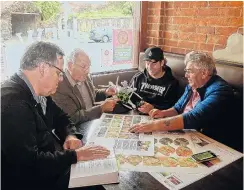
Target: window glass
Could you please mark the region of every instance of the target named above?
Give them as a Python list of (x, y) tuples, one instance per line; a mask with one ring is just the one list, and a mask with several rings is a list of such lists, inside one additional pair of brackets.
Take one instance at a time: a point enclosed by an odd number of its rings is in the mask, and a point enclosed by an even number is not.
[(91, 62), (91, 73), (118, 70), (132, 68), (135, 63), (135, 55), (138, 55), (138, 40), (139, 22), (140, 2), (118, 1), (120, 2), (104, 1), (86, 1), (80, 2), (66, 1), (62, 2), (48, 1), (24, 1), (20, 2), (12, 1), (1, 2), (1, 17), (1, 71), (6, 76), (10, 76), (19, 69), (20, 60), (25, 48), (34, 41), (48, 41), (53, 42), (60, 46), (65, 51), (66, 56), (75, 48), (81, 48), (90, 56)]

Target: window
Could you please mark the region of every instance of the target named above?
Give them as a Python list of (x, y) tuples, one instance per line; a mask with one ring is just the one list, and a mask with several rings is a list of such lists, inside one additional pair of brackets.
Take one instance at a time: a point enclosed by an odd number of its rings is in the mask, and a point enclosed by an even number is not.
[[(1, 23), (7, 23), (7, 25), (1, 25), (1, 38), (5, 45), (4, 54), (2, 59), (2, 72), (9, 76), (18, 71), (21, 57), (26, 47), (31, 43), (38, 40), (49, 41), (57, 44), (65, 51), (66, 56), (75, 48), (81, 48), (90, 56), (91, 62), (91, 73), (108, 71), (112, 71), (137, 67), (137, 56), (139, 52), (138, 44), (138, 38), (140, 18), (140, 2), (135, 2), (121, 1), (117, 2), (107, 1), (100, 1), (96, 2), (91, 1), (77, 2), (68, 1), (62, 2), (44, 2), (40, 1), (32, 2), (9, 2), (5, 1), (1, 10)], [(48, 6), (52, 11), (47, 10)]]

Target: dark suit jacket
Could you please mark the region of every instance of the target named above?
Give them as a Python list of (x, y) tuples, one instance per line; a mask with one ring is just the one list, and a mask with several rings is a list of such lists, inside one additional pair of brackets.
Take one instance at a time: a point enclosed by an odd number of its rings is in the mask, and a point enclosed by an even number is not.
[(52, 129), (55, 129), (57, 134), (63, 143), (67, 135), (72, 134), (76, 134), (80, 137), (66, 114), (54, 103), (50, 97), (47, 97), (47, 104), (46, 115), (44, 115), (41, 107), (35, 100), (29, 88), (23, 80), (16, 74), (1, 85), (1, 138), (2, 184), (2, 189), (35, 189), (38, 187), (45, 189), (50, 188), (54, 188), (58, 179), (67, 172), (72, 164), (77, 162), (75, 150), (55, 151), (55, 140), (52, 134)]
[(101, 109), (100, 105), (95, 107), (94, 102), (97, 101), (101, 101), (106, 99), (106, 95), (105, 94), (104, 89), (99, 90), (94, 87), (90, 78), (88, 78), (85, 82), (86, 88), (92, 100), (93, 106), (91, 109), (86, 109), (84, 100), (81, 95), (77, 86), (72, 86), (69, 81), (67, 77), (65, 76), (63, 81), (59, 83), (59, 86), (56, 93), (52, 96), (53, 99), (58, 106), (63, 109), (63, 111), (67, 113), (70, 117), (73, 122), (77, 125), (83, 122), (98, 118), (101, 116)]

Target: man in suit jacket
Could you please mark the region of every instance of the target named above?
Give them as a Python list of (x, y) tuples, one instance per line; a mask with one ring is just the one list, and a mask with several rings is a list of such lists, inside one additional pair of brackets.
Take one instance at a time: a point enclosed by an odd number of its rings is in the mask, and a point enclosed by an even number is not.
[[(112, 112), (116, 104), (117, 100), (113, 99), (106, 99), (106, 98), (115, 94), (117, 90), (112, 87), (105, 89), (99, 90), (95, 88), (89, 75), (90, 64), (90, 60), (88, 56), (85, 52), (80, 49), (74, 49), (67, 60), (67, 68), (65, 72), (66, 74), (63, 81), (60, 84), (56, 93), (52, 97), (56, 104), (64, 110), (70, 117), (73, 122), (77, 124), (97, 118), (99, 118), (103, 112)], [(94, 103), (99, 101), (104, 101), (99, 106)]]
[[(78, 161), (81, 161), (105, 157), (109, 154), (108, 150), (100, 146), (95, 146), (83, 147), (80, 139), (82, 136), (78, 133), (66, 114), (53, 102), (50, 95), (56, 92), (59, 81), (63, 81), (63, 52), (60, 48), (53, 44), (44, 42), (37, 42), (30, 46), (22, 57), (20, 71), (14, 75), (8, 80), (1, 85), (1, 154), (2, 168), (1, 173), (2, 181), (2, 189), (29, 189), (34, 190), (39, 189), (58, 189), (60, 190), (68, 188), (70, 166)], [(54, 129), (57, 136), (59, 137), (60, 143), (63, 147), (59, 152), (56, 148), (55, 139), (52, 133)]]

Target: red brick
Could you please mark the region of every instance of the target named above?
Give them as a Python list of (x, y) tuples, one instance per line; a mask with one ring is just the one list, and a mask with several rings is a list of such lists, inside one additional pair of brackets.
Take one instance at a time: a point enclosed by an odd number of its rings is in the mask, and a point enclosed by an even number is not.
[(215, 35), (207, 35), (207, 43), (209, 44), (213, 43), (214, 44), (226, 44), (227, 38), (227, 36)]
[(160, 17), (154, 16), (149, 16), (148, 19), (148, 23), (159, 23), (160, 19)]
[(234, 17), (236, 18), (232, 17), (234, 18), (229, 18), (229, 21), (227, 26), (243, 26), (243, 17), (237, 17), (239, 18)]
[(161, 8), (161, 2), (159, 1), (155, 2), (149, 2), (149, 8)]
[(225, 1), (209, 1), (209, 7), (225, 7), (229, 6), (229, 2)]
[(202, 34), (192, 33), (189, 37), (189, 41), (199, 42), (198, 43), (200, 42), (204, 43), (202, 42), (206, 42), (206, 34)]
[(166, 52), (171, 52), (171, 47), (169, 46), (162, 46), (163, 51)]
[(154, 45), (158, 45), (158, 43), (159, 39), (157, 38), (153, 38), (153, 43)]
[(174, 40), (178, 40), (179, 38), (179, 33), (178, 32), (174, 32), (172, 40), (173, 39)]
[(159, 39), (158, 44), (159, 45), (163, 45), (164, 43), (164, 39)]
[(182, 32), (180, 31), (179, 30), (178, 35), (179, 40), (189, 40), (190, 35), (192, 34), (187, 32)]
[(179, 8), (175, 9), (174, 8), (175, 15), (178, 16), (195, 16), (197, 12), (197, 9), (192, 8), (188, 9), (184, 9)]
[[(179, 25), (165, 24), (164, 24), (162, 28), (164, 28), (164, 30), (170, 30), (168, 31), (177, 30), (179, 26)], [(160, 29), (161, 29), (161, 28), (160, 27)]]
[(196, 45), (197, 44), (193, 42), (183, 41), (179, 41), (178, 46), (178, 47), (182, 48), (195, 49)]
[(195, 21), (194, 18), (190, 17), (173, 17), (173, 24), (179, 24), (190, 25), (194, 24)]
[(196, 33), (209, 34), (214, 34), (215, 32), (215, 28), (213, 27), (197, 27), (196, 29)]
[(165, 2), (165, 9), (169, 8), (173, 8), (174, 6), (174, 2)]
[(200, 8), (202, 9), (198, 9), (197, 14), (197, 15), (202, 17), (211, 16), (217, 16), (218, 10), (218, 8)]
[(213, 18), (209, 18), (207, 22), (207, 25), (210, 26), (229, 26), (229, 20), (230, 18), (223, 17), (219, 17), (215, 18), (217, 17), (211, 17)]
[(155, 30), (149, 30), (148, 32), (147, 30), (148, 36), (153, 37), (157, 37), (155, 38), (159, 37), (159, 31)]
[(169, 46), (177, 46), (178, 45), (178, 41), (174, 40), (170, 40), (166, 39), (164, 41), (164, 45)]
[(177, 1), (179, 2), (174, 2), (174, 7), (177, 8), (177, 7), (182, 8), (189, 8), (189, 5), (190, 3), (186, 1), (185, 2), (181, 2)]
[(228, 36), (235, 32), (237, 32), (237, 28), (235, 27), (216, 27), (215, 32), (216, 35), (223, 35)]
[(176, 12), (175, 9), (167, 9), (163, 12), (166, 13), (163, 15), (168, 16), (174, 16)]
[(149, 9), (148, 11), (148, 15), (153, 16), (160, 16), (161, 14), (161, 9)]
[(153, 42), (153, 38), (151, 37), (147, 37), (147, 42), (148, 44), (152, 44)]
[(161, 21), (163, 18), (163, 23), (168, 24), (172, 24), (172, 19), (174, 18), (170, 17), (163, 17), (165, 16), (161, 17)]
[(215, 44), (214, 46), (214, 50), (212, 51), (223, 49), (225, 49), (226, 45)]
[(183, 25), (179, 25), (179, 26), (178, 30), (182, 32), (196, 32), (196, 26)]
[(243, 27), (242, 27), (238, 29), (238, 33), (242, 34), (243, 36)]
[(243, 7), (243, 1), (230, 1), (228, 5), (228, 6), (233, 7)]
[(239, 17), (243, 16), (241, 15), (241, 11), (242, 13), (241, 8), (233, 8), (227, 7), (229, 8), (219, 8), (217, 14), (218, 16), (222, 16), (223, 18), (223, 16), (230, 17)]
[(194, 23), (195, 25), (200, 26), (206, 26), (208, 22), (208, 20), (204, 17), (197, 17), (196, 19), (195, 17)]
[(185, 54), (186, 50), (181, 48), (173, 48), (172, 46), (171, 51), (172, 53), (183, 54)]
[(199, 49), (200, 50), (207, 51), (211, 51), (212, 53), (214, 46), (214, 44), (207, 44), (201, 43)]
[(192, 1), (189, 3), (189, 7), (191, 8), (195, 8), (206, 7), (208, 5), (207, 1), (195, 1), (197, 2)]
[(167, 32), (163, 31), (162, 30), (161, 35), (160, 37), (170, 39), (173, 37), (173, 33), (171, 32)]

